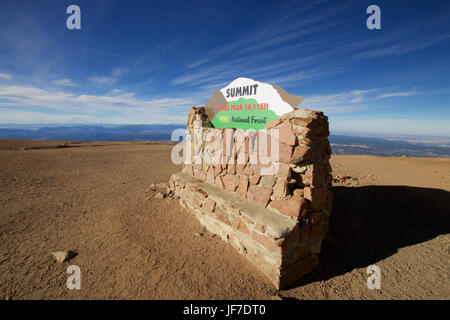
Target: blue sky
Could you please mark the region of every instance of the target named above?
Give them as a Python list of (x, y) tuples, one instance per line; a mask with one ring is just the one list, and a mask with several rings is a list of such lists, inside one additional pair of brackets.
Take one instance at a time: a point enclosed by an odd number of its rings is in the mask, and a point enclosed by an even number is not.
[[(450, 136), (450, 3), (446, 1), (238, 1), (115, 1), (111, 0), (71, 1), (45, 1), (1, 0), (0, 5), (0, 124), (96, 123), (100, 124), (145, 123), (184, 123), (190, 106), (204, 104), (215, 90), (220, 89), (239, 76), (279, 85), (287, 91), (305, 98), (300, 106), (324, 111), (329, 117), (332, 133), (349, 132), (374, 134), (398, 134)], [(381, 9), (381, 30), (367, 30), (366, 25), (366, 7), (376, 3)], [(68, 30), (66, 26), (66, 9), (71, 3), (81, 7), (81, 30)]]

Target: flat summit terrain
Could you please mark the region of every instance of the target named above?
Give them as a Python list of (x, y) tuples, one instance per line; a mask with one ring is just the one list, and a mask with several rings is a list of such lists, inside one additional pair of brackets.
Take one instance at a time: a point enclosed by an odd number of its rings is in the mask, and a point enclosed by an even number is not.
[[(450, 295), (449, 270), (450, 226), (450, 159), (360, 156), (332, 156), (334, 202), (328, 237), (323, 243), (320, 267), (287, 290), (277, 292), (271, 283), (249, 262), (216, 236), (204, 230), (197, 220), (173, 199), (155, 199), (157, 191), (149, 189), (150, 184), (168, 182), (170, 175), (181, 170), (170, 160), (171, 144), (140, 142), (99, 142), (83, 143), (23, 140), (0, 140), (0, 299), (270, 299), (274, 297), (302, 299), (448, 299)], [(81, 290), (69, 290), (66, 286), (68, 265), (78, 265), (81, 270)], [(375, 263), (381, 270), (381, 290), (367, 289), (367, 267)], [(69, 250), (75, 253), (71, 260), (62, 263), (56, 262), (51, 252)]]

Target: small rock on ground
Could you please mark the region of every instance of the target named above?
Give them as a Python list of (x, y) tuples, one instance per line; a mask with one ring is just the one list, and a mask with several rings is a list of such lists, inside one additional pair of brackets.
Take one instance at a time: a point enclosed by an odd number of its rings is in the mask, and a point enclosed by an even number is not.
[(57, 262), (62, 263), (71, 259), (77, 255), (75, 252), (71, 251), (56, 251), (58, 252), (53, 252), (51, 253)]
[(164, 199), (165, 195), (161, 192), (158, 192), (154, 197), (154, 198), (159, 199)]

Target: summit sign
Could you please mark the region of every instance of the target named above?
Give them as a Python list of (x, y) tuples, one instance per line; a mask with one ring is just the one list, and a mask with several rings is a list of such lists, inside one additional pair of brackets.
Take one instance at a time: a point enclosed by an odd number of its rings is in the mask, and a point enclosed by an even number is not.
[(271, 121), (290, 111), (294, 110), (303, 98), (288, 93), (279, 87), (247, 78), (237, 78), (224, 88), (214, 93), (205, 105), (205, 112), (215, 128), (233, 128), (261, 130)]

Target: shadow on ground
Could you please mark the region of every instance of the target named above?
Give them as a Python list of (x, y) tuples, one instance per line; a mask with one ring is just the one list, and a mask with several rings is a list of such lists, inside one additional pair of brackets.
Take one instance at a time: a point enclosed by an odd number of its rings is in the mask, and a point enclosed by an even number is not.
[(294, 284), (291, 288), (318, 281), (323, 281), (351, 271), (356, 268), (366, 267), (390, 256), (396, 253), (398, 249), (427, 241), (436, 237), (450, 232), (450, 192), (442, 190), (402, 186), (379, 186), (351, 187), (335, 186), (333, 190), (334, 196), (333, 207), (328, 234), (322, 245), (322, 252), (320, 256), (320, 267)]

